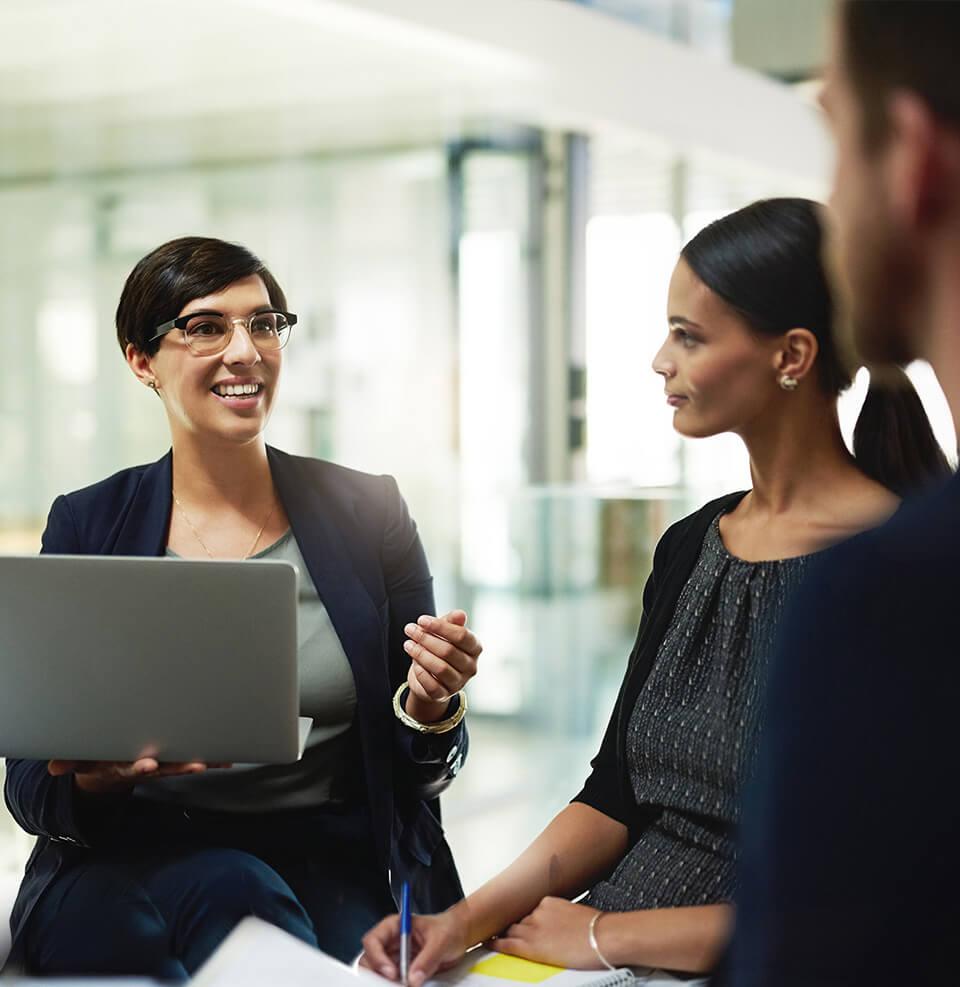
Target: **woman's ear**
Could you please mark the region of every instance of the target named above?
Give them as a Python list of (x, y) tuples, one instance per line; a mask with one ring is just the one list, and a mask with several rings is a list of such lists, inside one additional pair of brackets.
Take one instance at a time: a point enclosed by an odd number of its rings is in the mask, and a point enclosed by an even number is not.
[(803, 328), (794, 328), (785, 333), (775, 355), (774, 368), (778, 376), (787, 376), (799, 381), (810, 374), (819, 351), (819, 345), (815, 335), (810, 330)]
[(150, 356), (137, 349), (132, 343), (128, 343), (125, 348), (125, 356), (128, 364), (134, 374), (141, 382), (156, 392), (159, 388), (159, 384), (152, 369)]

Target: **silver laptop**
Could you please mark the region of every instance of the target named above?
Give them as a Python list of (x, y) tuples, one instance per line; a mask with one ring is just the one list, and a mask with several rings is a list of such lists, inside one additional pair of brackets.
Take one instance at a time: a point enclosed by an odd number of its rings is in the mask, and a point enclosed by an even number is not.
[(297, 569), (288, 563), (269, 561), (202, 561), (155, 558), (48, 556), (0, 557), (0, 756), (44, 759), (131, 760), (148, 755), (166, 761), (282, 763), (296, 760), (299, 753), (296, 617)]

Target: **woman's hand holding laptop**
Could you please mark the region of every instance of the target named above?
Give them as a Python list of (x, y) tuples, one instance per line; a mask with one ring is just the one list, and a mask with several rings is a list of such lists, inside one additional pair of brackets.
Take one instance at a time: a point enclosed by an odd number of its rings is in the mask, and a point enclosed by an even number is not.
[(132, 762), (102, 761), (52, 760), (48, 762), (48, 773), (54, 777), (73, 773), (77, 787), (86, 793), (122, 793), (147, 780), (178, 775), (201, 773), (209, 768), (226, 768), (232, 766), (226, 763), (208, 764), (201, 762), (161, 762), (151, 757), (144, 757)]

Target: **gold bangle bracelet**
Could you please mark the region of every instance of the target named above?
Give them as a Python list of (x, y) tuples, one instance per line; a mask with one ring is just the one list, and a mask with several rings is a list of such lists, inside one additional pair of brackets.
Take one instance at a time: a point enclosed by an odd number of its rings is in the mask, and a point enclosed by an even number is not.
[(410, 688), (405, 682), (397, 690), (393, 698), (393, 708), (396, 718), (406, 726), (418, 732), (426, 734), (440, 734), (448, 732), (458, 726), (466, 714), (467, 708), (466, 695), (462, 690), (455, 694), (459, 699), (459, 707), (453, 715), (443, 720), (433, 723), (422, 723), (408, 714), (403, 707), (401, 700), (403, 693)]

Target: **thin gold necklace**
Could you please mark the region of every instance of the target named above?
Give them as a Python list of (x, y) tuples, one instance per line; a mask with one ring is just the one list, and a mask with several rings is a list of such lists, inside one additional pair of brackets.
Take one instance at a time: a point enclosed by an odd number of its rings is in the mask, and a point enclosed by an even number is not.
[[(214, 559), (214, 556), (202, 539), (197, 529), (184, 509), (174, 491), (172, 491), (173, 499), (183, 518), (186, 522), (191, 530), (197, 542), (205, 552), (209, 558)], [(252, 544), (243, 557), (248, 558), (252, 555), (267, 525), (272, 518), (276, 505), (274, 502), (265, 520), (258, 531)]]

